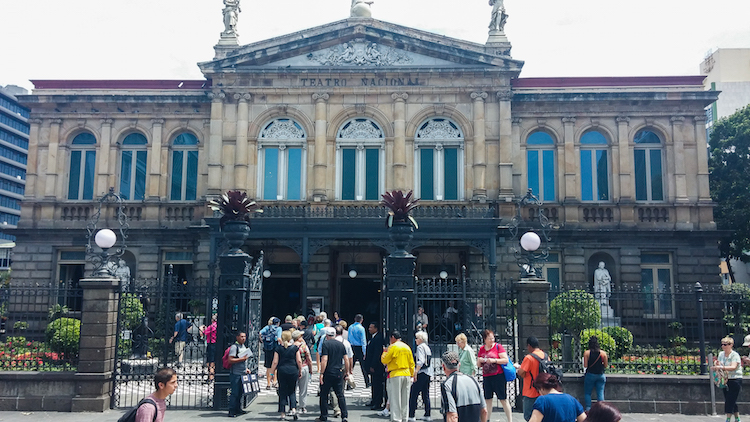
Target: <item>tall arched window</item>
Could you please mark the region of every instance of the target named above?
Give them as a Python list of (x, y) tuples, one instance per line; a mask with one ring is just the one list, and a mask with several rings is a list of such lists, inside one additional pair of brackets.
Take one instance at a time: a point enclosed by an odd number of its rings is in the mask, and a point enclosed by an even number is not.
[(147, 141), (144, 135), (134, 132), (127, 135), (122, 141), (120, 176), (120, 194), (124, 200), (143, 200), (145, 196), (145, 189), (147, 173)]
[(635, 190), (636, 200), (641, 201), (664, 201), (664, 195), (662, 153), (662, 142), (659, 136), (655, 133), (649, 130), (640, 130), (634, 137), (635, 148), (634, 146)]
[(306, 134), (301, 125), (292, 119), (286, 118), (280, 118), (267, 123), (261, 132), (259, 138), (259, 151), (258, 170), (260, 175), (258, 179), (260, 196), (263, 200), (301, 200), (305, 199)]
[(338, 131), (336, 144), (337, 150), (337, 187), (338, 197), (342, 200), (378, 200), (384, 186), (384, 134), (382, 129), (373, 121), (367, 118), (354, 118), (344, 123)]
[(170, 199), (175, 201), (186, 200), (196, 200), (197, 194), (198, 162), (198, 139), (192, 134), (188, 132), (183, 132), (176, 136), (172, 142), (172, 163), (171, 180)]
[(457, 124), (445, 118), (432, 118), (420, 125), (415, 135), (415, 178), (417, 188), (417, 196), (424, 200), (458, 200), (462, 197), (463, 175), (462, 169), (463, 161), (464, 135)]
[(96, 157), (96, 152), (95, 148), (96, 142), (94, 135), (88, 132), (82, 132), (74, 137), (71, 144), (68, 195), (68, 199), (73, 200), (88, 200), (93, 199), (94, 184)]
[(585, 133), (580, 137), (581, 185), (581, 199), (584, 201), (609, 201), (609, 176), (608, 153), (608, 144), (607, 140), (601, 132), (594, 130)]
[(556, 201), (555, 178), (555, 154), (554, 147), (555, 143), (552, 137), (547, 133), (542, 131), (538, 131), (531, 134), (526, 140), (527, 150), (527, 176), (528, 188), (543, 201)]

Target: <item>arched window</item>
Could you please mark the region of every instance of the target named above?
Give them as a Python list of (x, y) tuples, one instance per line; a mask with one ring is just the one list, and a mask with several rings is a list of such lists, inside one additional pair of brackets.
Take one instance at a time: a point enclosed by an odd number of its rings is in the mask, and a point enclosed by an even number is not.
[(607, 140), (601, 132), (594, 130), (585, 133), (580, 137), (581, 185), (581, 199), (584, 201), (609, 201), (609, 176), (608, 153), (608, 144)]
[(147, 173), (147, 141), (144, 135), (134, 132), (127, 135), (122, 141), (120, 176), (120, 194), (124, 200), (143, 200), (145, 196), (145, 189)]
[(260, 196), (264, 200), (305, 200), (306, 133), (298, 122), (288, 118), (278, 118), (265, 125), (259, 136), (259, 151), (258, 170), (260, 175), (258, 179)]
[(463, 176), (463, 158), (464, 138), (463, 133), (457, 124), (445, 118), (432, 118), (420, 125), (415, 136), (415, 177), (417, 189), (416, 195), (424, 200), (458, 200), (462, 198)]
[(538, 131), (531, 134), (526, 140), (527, 150), (527, 176), (528, 188), (543, 201), (556, 201), (555, 180), (555, 154), (554, 147), (555, 143), (552, 137), (547, 133), (542, 131)]
[(68, 199), (73, 200), (88, 200), (93, 199), (94, 184), (96, 157), (96, 152), (95, 148), (96, 142), (94, 135), (88, 132), (82, 132), (74, 137), (71, 144), (68, 195)]
[(342, 200), (378, 200), (384, 186), (384, 134), (382, 129), (373, 121), (367, 118), (354, 118), (344, 123), (338, 131), (336, 143), (337, 151), (337, 196)]
[(170, 199), (175, 201), (186, 200), (196, 200), (197, 194), (198, 162), (198, 139), (192, 134), (188, 132), (184, 132), (177, 135), (172, 142), (172, 165), (171, 178)]
[(664, 195), (662, 153), (662, 142), (659, 136), (655, 133), (649, 130), (641, 130), (634, 136), (634, 141), (635, 145), (634, 149), (635, 189), (636, 200), (641, 201), (664, 201)]

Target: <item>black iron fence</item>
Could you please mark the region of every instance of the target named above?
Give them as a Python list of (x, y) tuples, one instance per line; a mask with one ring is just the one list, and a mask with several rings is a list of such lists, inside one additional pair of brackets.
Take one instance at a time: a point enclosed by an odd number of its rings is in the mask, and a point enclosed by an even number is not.
[(73, 281), (63, 281), (41, 285), (36, 283), (32, 284), (16, 281), (4, 281), (0, 286), (0, 370), (59, 371), (75, 371), (78, 363), (82, 296), (82, 289)]
[(721, 286), (701, 287), (700, 291), (693, 285), (669, 287), (665, 284), (656, 289), (641, 286), (625, 287), (608, 292), (574, 290), (550, 292), (550, 335), (552, 357), (563, 365), (566, 372), (582, 372), (587, 364), (581, 359), (592, 335), (597, 337), (601, 348), (609, 354), (609, 372), (653, 374), (697, 374), (706, 373), (705, 357), (709, 352), (718, 353), (720, 339), (728, 335), (734, 337), (736, 346), (741, 346), (743, 336), (749, 333), (750, 290), (745, 286)]

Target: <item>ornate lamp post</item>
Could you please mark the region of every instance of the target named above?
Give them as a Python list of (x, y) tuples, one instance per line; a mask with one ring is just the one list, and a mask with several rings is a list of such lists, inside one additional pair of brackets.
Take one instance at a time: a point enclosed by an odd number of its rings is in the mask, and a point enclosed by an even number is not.
[[(127, 247), (125, 243), (128, 237), (127, 233), (129, 228), (128, 220), (122, 198), (110, 187), (109, 192), (98, 201), (97, 209), (87, 224), (87, 237), (86, 258), (93, 265), (92, 277), (114, 277), (117, 261), (124, 253)], [(117, 233), (109, 228), (101, 229), (97, 227), (101, 218), (102, 206), (112, 204), (116, 204), (115, 217), (118, 224), (119, 237), (122, 245), (111, 252), (118, 239)]]
[[(516, 259), (517, 264), (520, 268), (521, 278), (542, 278), (542, 268), (548, 257), (550, 249), (550, 232), (559, 228), (551, 223), (541, 208), (542, 202), (533, 193), (530, 188), (524, 197), (517, 202), (517, 213), (511, 220), (508, 228), (513, 239), (518, 238), (519, 229), (526, 231), (520, 238), (520, 248), (514, 246), (511, 249)], [(537, 223), (527, 224), (521, 216), (522, 208), (528, 204), (536, 208), (535, 219)]]

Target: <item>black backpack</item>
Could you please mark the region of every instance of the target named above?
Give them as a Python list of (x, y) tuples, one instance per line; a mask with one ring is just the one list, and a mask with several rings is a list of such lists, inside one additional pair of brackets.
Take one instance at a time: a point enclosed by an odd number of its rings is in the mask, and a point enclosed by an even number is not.
[(137, 406), (130, 409), (124, 415), (119, 418), (117, 422), (135, 422), (137, 412), (141, 405), (145, 403), (149, 403), (153, 405), (155, 409), (154, 417), (152, 422), (155, 422), (158, 415), (158, 407), (155, 401), (148, 398), (144, 398), (139, 402)]
[[(557, 367), (550, 361), (548, 356), (546, 352), (544, 354), (544, 358), (539, 358), (536, 354), (532, 352), (531, 355), (538, 361), (539, 365), (539, 373), (547, 373), (556, 376), (561, 383), (563, 376), (563, 371)], [(532, 377), (532, 385), (533, 383), (533, 375)]]

